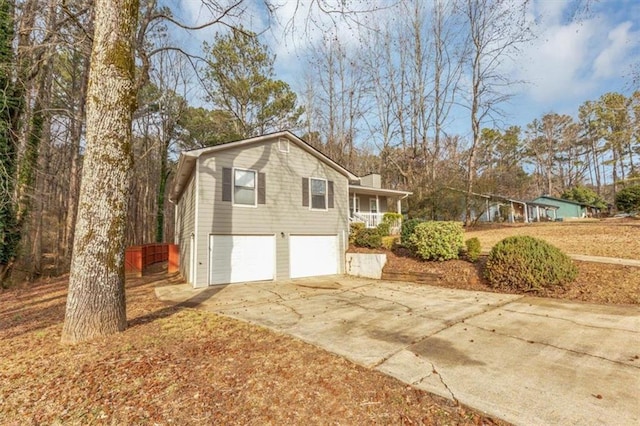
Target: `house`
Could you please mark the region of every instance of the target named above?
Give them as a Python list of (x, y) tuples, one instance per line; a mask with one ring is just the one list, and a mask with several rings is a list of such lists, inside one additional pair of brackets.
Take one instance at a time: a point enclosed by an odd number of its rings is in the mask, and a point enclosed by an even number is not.
[(528, 216), (530, 222), (553, 221), (557, 220), (557, 212), (559, 208), (558, 206), (538, 202), (534, 201), (529, 201), (531, 202), (527, 202)]
[[(493, 194), (486, 194), (472, 193), (472, 204), (471, 209), (472, 219), (482, 222), (507, 222), (511, 223), (520, 222), (537, 222), (547, 220), (556, 220), (557, 214), (558, 206), (540, 202), (532, 201), (525, 201), (514, 198)], [(463, 193), (463, 191), (450, 188), (450, 190)], [(461, 220), (465, 219), (464, 212), (461, 216)]]
[(597, 207), (584, 203), (544, 195), (533, 200), (533, 203), (540, 203), (551, 206), (557, 207), (556, 217), (559, 219), (574, 218), (582, 218), (595, 216), (599, 213), (599, 209)]
[[(505, 221), (510, 223), (519, 222), (527, 222), (529, 218), (527, 207), (527, 203), (521, 200), (500, 195), (492, 194), (471, 193), (471, 217), (472, 221), (487, 222), (501, 222)], [(463, 213), (459, 216), (461, 221), (465, 221), (466, 215), (467, 214)], [(449, 188), (464, 195), (465, 191)]]
[(390, 201), (409, 193), (382, 189), (374, 176), (361, 179), (290, 132), (285, 131), (181, 153), (170, 197), (176, 208), (175, 242), (180, 248), (180, 270), (184, 278), (195, 287), (240, 282), (284, 279), (339, 274), (343, 273), (351, 216), (366, 206), (366, 213), (377, 220), (388, 208)]

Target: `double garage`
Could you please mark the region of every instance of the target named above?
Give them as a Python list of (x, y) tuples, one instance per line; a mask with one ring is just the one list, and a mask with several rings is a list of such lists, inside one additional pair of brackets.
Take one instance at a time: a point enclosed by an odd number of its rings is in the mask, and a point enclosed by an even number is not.
[(209, 285), (280, 279), (284, 278), (282, 269), (288, 267), (289, 274), (287, 278), (297, 278), (338, 274), (340, 270), (340, 259), (339, 240), (337, 235), (288, 235), (288, 249), (280, 250), (281, 256), (288, 256), (288, 262), (284, 259), (278, 259), (277, 243), (285, 243), (284, 238), (273, 235), (214, 235), (209, 236)]

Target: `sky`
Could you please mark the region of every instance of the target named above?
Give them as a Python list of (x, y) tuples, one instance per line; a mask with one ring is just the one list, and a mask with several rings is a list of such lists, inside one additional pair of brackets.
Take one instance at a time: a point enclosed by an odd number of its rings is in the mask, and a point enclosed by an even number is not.
[[(632, 93), (631, 74), (633, 66), (640, 69), (640, 0), (531, 0), (528, 6), (528, 14), (537, 37), (532, 41), (522, 45), (518, 57), (504, 70), (511, 80), (526, 82), (510, 86), (514, 97), (504, 108), (507, 112), (505, 123), (523, 126), (549, 112), (577, 116), (578, 107), (586, 100), (597, 100), (602, 94), (613, 91), (628, 94)], [(276, 77), (289, 83), (294, 90), (302, 90), (302, 77), (306, 64), (304, 57), (310, 45), (327, 31), (335, 31), (341, 39), (353, 39), (353, 25), (318, 10), (318, 3), (341, 3), (337, 0), (273, 0), (280, 5), (273, 18), (268, 18), (262, 0), (246, 0), (242, 15), (231, 19), (259, 33), (263, 43), (267, 43), (276, 55)], [(173, 13), (184, 21), (193, 24), (198, 24), (210, 19), (211, 13), (201, 0), (183, 0), (170, 3)], [(174, 35), (179, 44), (187, 46), (190, 51), (199, 53), (202, 41), (212, 39), (216, 31), (223, 31), (225, 27), (217, 26), (206, 30), (186, 32), (177, 30)], [(356, 7), (383, 7), (392, 0), (353, 2)], [(202, 102), (197, 89), (192, 91), (192, 104)], [(285, 32), (292, 24), (297, 31)]]

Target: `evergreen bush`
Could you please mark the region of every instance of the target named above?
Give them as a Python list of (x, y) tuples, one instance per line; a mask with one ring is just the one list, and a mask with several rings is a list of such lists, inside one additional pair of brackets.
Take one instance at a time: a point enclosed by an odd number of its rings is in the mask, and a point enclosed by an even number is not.
[(409, 238), (410, 247), (414, 255), (424, 260), (444, 260), (457, 259), (461, 250), (464, 246), (464, 231), (460, 222), (444, 222), (430, 221), (417, 224)]
[(473, 237), (465, 241), (466, 250), (465, 251), (465, 258), (474, 264), (479, 259), (481, 252), (481, 243), (477, 237)]
[(365, 229), (365, 224), (361, 222), (351, 222), (350, 225), (349, 244), (354, 244), (355, 242), (356, 237), (358, 233)]
[(635, 211), (640, 211), (640, 185), (633, 185), (625, 188), (616, 193), (615, 201), (617, 209), (629, 213)]
[(359, 247), (380, 248), (382, 244), (382, 238), (377, 229), (375, 228), (365, 228), (356, 233), (355, 238), (354, 244)]
[(490, 285), (496, 288), (500, 288), (534, 292), (558, 286), (563, 286), (575, 280), (578, 272), (576, 267), (570, 258), (557, 248), (542, 240), (527, 236), (514, 236), (506, 238), (495, 245), (489, 254), (484, 274)]
[(389, 222), (385, 222), (383, 221), (382, 223), (378, 224), (377, 228), (379, 233), (382, 237), (389, 236), (390, 234), (390, 224)]
[(381, 241), (382, 247), (388, 250), (393, 250), (395, 246), (395, 245), (399, 243), (399, 237), (397, 236), (382, 236)]
[(410, 237), (413, 233), (415, 227), (424, 221), (420, 219), (410, 219), (402, 222), (401, 233), (401, 243), (405, 248), (411, 249)]

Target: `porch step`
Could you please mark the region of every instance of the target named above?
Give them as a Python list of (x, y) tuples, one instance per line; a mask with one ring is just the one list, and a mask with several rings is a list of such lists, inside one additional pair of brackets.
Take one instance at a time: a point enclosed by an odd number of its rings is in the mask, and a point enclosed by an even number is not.
[(383, 271), (381, 278), (382, 280), (397, 281), (403, 281), (414, 282), (424, 284), (437, 284), (442, 278), (441, 274), (434, 273), (418, 272), (407, 272), (387, 271)]

